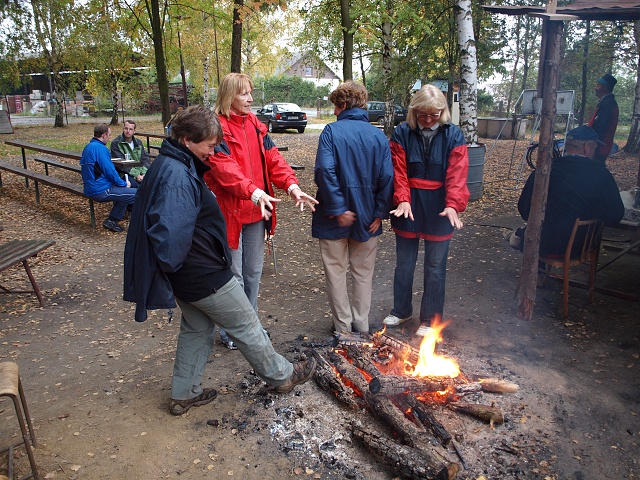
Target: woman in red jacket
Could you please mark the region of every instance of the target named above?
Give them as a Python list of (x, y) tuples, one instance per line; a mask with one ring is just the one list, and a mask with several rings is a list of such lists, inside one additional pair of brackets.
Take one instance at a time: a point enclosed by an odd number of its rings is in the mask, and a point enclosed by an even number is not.
[(299, 188), (297, 177), (267, 133), (266, 126), (251, 112), (253, 83), (248, 75), (232, 73), (223, 78), (219, 87), (215, 110), (223, 129), (224, 139), (207, 162), (211, 169), (204, 177), (209, 188), (215, 193), (227, 223), (227, 235), (232, 254), (232, 271), (243, 288), (256, 312), (259, 286), (263, 266), (265, 233), (272, 235), (276, 226), (275, 204), (281, 200), (274, 198), (274, 186), (288, 193), (302, 212), (305, 204), (314, 212), (317, 201)]

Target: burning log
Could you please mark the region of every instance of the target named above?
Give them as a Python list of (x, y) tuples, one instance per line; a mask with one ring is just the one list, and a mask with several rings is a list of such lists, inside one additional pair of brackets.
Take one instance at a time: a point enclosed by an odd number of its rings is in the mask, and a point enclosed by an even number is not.
[(368, 374), (373, 377), (379, 377), (382, 375), (375, 364), (371, 357), (371, 349), (362, 345), (352, 345), (344, 347), (349, 358), (353, 361), (354, 365)]
[(454, 403), (449, 405), (453, 410), (465, 413), (487, 422), (490, 424), (490, 428), (493, 429), (493, 424), (503, 424), (505, 420), (504, 415), (501, 409), (493, 405), (489, 405), (465, 403)]
[(465, 393), (469, 393), (469, 388), (473, 391), (480, 391), (481, 387), (479, 384), (466, 388), (469, 385), (459, 378), (439, 377), (419, 377), (397, 376), (388, 375), (386, 376), (379, 376), (373, 379), (369, 383), (369, 391), (374, 394), (383, 393), (390, 395), (408, 392), (416, 393), (427, 392), (438, 392), (449, 391), (456, 392), (459, 385), (465, 387)]
[(343, 357), (332, 351), (328, 353), (328, 360), (335, 368), (335, 369), (341, 377), (346, 379), (350, 382), (349, 386), (353, 389), (355, 394), (364, 397), (366, 391), (368, 387), (368, 382), (360, 371)]
[(362, 406), (355, 395), (353, 389), (344, 384), (326, 359), (315, 350), (311, 350), (311, 354), (317, 359), (317, 366), (314, 375), (314, 379), (319, 386), (326, 391), (332, 392), (338, 400), (350, 407), (359, 408)]
[(366, 444), (372, 451), (399, 474), (414, 479), (454, 480), (460, 469), (459, 464), (434, 456), (427, 452), (399, 444), (381, 434), (363, 425), (355, 420), (351, 425), (353, 436)]
[(448, 431), (445, 428), (426, 407), (426, 406), (416, 399), (415, 396), (409, 393), (405, 396), (407, 404), (411, 407), (413, 411), (423, 425), (429, 428), (433, 434), (440, 442), (444, 447), (448, 446), (452, 438)]
[(385, 333), (377, 334), (371, 338), (376, 346), (386, 346), (394, 350), (397, 354), (402, 355), (413, 364), (416, 364), (419, 358), (419, 349), (416, 348), (405, 342)]

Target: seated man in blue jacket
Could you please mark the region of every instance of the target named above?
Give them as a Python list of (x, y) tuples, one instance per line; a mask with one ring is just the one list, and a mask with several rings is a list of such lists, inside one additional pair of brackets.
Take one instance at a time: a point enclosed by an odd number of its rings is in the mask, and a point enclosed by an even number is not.
[[(584, 125), (567, 132), (564, 156), (553, 161), (549, 178), (548, 195), (544, 221), (542, 227), (540, 246), (540, 255), (560, 256), (564, 254), (576, 219), (587, 220), (598, 219), (610, 224), (618, 223), (624, 215), (624, 207), (614, 178), (604, 164), (594, 159), (597, 147), (602, 144), (597, 133), (590, 127)], [(518, 211), (526, 222), (530, 213), (535, 175), (535, 170), (527, 180), (518, 202)], [(523, 232), (517, 236), (524, 237)]]
[(125, 231), (118, 223), (123, 217), (129, 205), (133, 205), (136, 189), (130, 188), (130, 183), (120, 177), (111, 160), (110, 152), (106, 145), (111, 135), (111, 129), (105, 124), (99, 124), (94, 129), (94, 136), (89, 143), (83, 150), (80, 162), (85, 196), (100, 202), (113, 201), (113, 207), (108, 217), (103, 223), (104, 228), (116, 232)]

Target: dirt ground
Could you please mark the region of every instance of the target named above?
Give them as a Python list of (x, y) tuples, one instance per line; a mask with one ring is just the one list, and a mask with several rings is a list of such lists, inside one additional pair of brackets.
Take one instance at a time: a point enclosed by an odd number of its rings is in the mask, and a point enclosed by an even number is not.
[[(87, 201), (44, 188), (40, 207), (35, 204), (33, 191), (24, 189), (24, 179), (4, 173), (0, 193), (0, 240), (50, 238), (57, 242), (31, 263), (48, 305), (41, 309), (33, 295), (0, 296), (0, 361), (18, 361), (38, 441), (35, 453), (42, 478), (77, 479), (237, 478), (242, 479), (302, 478), (387, 480), (397, 476), (350, 437), (347, 424), (354, 419), (375, 424), (366, 413), (349, 411), (311, 381), (284, 396), (266, 392), (238, 351), (229, 351), (217, 343), (203, 382), (220, 390), (217, 400), (178, 418), (167, 411), (179, 313), (168, 324), (166, 311), (151, 312), (145, 324), (133, 322), (134, 306), (121, 300), (124, 235), (90, 228)], [(492, 429), (485, 423), (438, 406), (434, 412), (455, 438), (465, 462), (459, 479), (631, 479), (640, 477), (640, 377), (640, 311), (638, 303), (599, 293), (589, 306), (586, 291), (571, 287), (569, 318), (562, 318), (562, 286), (555, 281), (539, 287), (533, 320), (518, 320), (514, 294), (522, 256), (507, 245), (503, 235), (520, 224), (515, 204), (528, 167), (517, 182), (520, 153), (512, 160), (513, 141), (488, 142), (484, 195), (462, 215), (466, 227), (454, 236), (449, 257), (445, 319), (451, 320), (439, 349), (470, 375), (502, 378), (520, 385), (518, 392), (510, 395), (478, 394), (469, 400), (501, 406), (508, 420)], [(293, 361), (311, 344), (326, 341), (332, 330), (317, 242), (310, 237), (310, 215), (297, 213), (290, 201), (281, 202), (274, 255), (267, 255), (259, 301), (260, 317), (278, 350)], [(392, 283), (395, 254), (394, 236), (387, 230), (382, 237), (376, 268), (370, 324), (375, 331), (392, 305)], [(313, 166), (318, 133), (309, 130), (306, 134), (274, 134), (276, 144), (290, 146), (284, 157), (305, 169), (298, 171), (302, 188), (313, 193)], [(639, 295), (638, 257), (627, 255), (597, 275), (597, 284)], [(609, 161), (622, 190), (633, 186), (639, 159), (622, 156)], [(0, 400), (0, 445), (16, 437), (18, 431), (11, 403)], [(26, 285), (24, 272), (16, 268), (0, 273), (0, 284), (15, 288)], [(417, 346), (415, 320), (391, 332)], [(605, 238), (623, 245), (629, 239), (607, 229)], [(31, 129), (17, 130), (13, 137), (36, 140)], [(419, 305), (421, 265), (416, 270), (415, 305)], [(80, 131), (88, 137), (89, 127), (69, 126), (64, 134)], [(27, 458), (17, 453), (16, 465), (23, 474)], [(97, 206), (98, 221), (106, 216), (106, 206)], [(6, 473), (6, 454), (0, 458), (0, 474)], [(7, 159), (20, 163), (17, 152)], [(613, 253), (604, 251), (602, 263)], [(452, 450), (451, 459), (461, 462)]]

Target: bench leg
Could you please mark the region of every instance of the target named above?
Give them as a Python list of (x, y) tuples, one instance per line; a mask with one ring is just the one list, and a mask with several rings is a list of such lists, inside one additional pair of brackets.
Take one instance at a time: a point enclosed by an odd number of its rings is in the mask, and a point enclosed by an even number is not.
[(36, 181), (34, 181), (35, 189), (36, 203), (39, 204), (40, 202), (39, 187), (39, 183)]
[[(27, 169), (26, 155), (25, 150), (24, 148), (21, 148), (23, 164), (23, 168), (26, 169)], [(26, 176), (25, 178), (26, 186), (27, 190), (29, 187), (29, 180)]]
[(94, 208), (94, 203), (92, 199), (89, 199), (90, 210), (91, 224), (92, 228), (96, 228), (96, 224)]
[(31, 271), (27, 260), (23, 260), (23, 265), (28, 276), (30, 280), (35, 293), (39, 301), (41, 307), (45, 306), (43, 298), (36, 281)]

